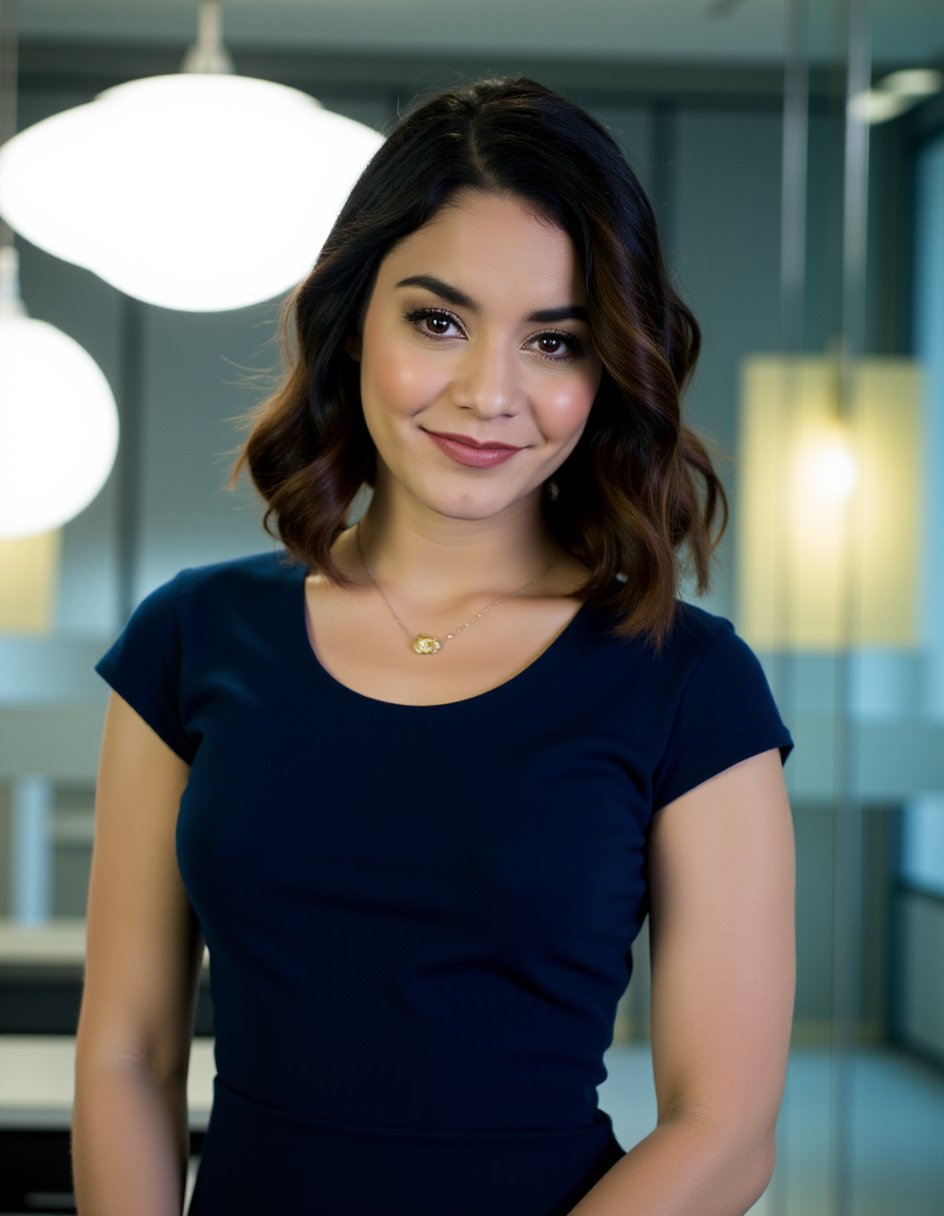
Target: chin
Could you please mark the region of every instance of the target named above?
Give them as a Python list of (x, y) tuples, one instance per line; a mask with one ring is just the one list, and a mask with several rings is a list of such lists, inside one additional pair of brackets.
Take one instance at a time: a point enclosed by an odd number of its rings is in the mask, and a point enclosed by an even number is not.
[(420, 500), (428, 510), (442, 517), (459, 521), (480, 522), (501, 516), (513, 509), (519, 504), (520, 500), (511, 500), (477, 499), (466, 496), (460, 497), (443, 497), (439, 496)]
[(441, 516), (459, 521), (476, 522), (482, 522), (500, 516), (506, 512), (511, 504), (498, 505), (490, 504), (453, 504), (431, 505), (431, 509)]

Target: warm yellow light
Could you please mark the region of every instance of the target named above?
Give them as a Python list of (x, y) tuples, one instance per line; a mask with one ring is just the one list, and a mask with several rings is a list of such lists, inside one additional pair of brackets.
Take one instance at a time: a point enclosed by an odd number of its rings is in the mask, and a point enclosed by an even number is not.
[(848, 437), (838, 430), (832, 434), (826, 432), (799, 454), (797, 473), (801, 492), (806, 493), (815, 504), (829, 505), (846, 503), (853, 490), (857, 479), (857, 465)]
[(848, 407), (839, 419), (837, 367), (832, 359), (759, 356), (748, 359), (743, 372), (738, 542), (738, 625), (746, 637), (759, 648), (833, 649), (841, 645), (912, 646), (916, 641), (918, 568), (921, 517), (919, 495), (919, 375), (914, 363), (903, 359), (868, 359), (850, 371)]
[(0, 632), (42, 634), (54, 629), (56, 584), (60, 549), (60, 531), (52, 531), (31, 536), (12, 539), (0, 537)]

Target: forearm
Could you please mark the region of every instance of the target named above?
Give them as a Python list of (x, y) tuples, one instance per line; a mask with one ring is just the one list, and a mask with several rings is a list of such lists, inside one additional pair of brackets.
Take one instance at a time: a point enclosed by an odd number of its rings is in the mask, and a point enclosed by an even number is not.
[(690, 1116), (665, 1120), (604, 1175), (572, 1211), (570, 1216), (693, 1216), (743, 1216), (764, 1191), (772, 1172), (775, 1151), (772, 1137), (726, 1132), (708, 1121)]
[(160, 1083), (138, 1064), (99, 1063), (82, 1065), (77, 1070), (72, 1136), (73, 1170), (78, 1216), (125, 1216), (132, 1211), (138, 1216), (179, 1216), (182, 1209), (189, 1147), (185, 1080)]

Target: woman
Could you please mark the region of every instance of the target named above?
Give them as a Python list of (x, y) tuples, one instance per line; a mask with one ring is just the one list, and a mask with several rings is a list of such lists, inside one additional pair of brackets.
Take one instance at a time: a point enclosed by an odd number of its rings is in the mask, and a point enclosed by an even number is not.
[[(697, 355), (698, 327), (666, 281), (650, 206), (611, 138), (581, 110), (530, 81), (486, 82), (439, 95), (404, 120), (363, 174), (294, 306), (289, 377), (259, 417), (243, 454), (287, 551), (184, 573), (148, 598), (99, 668), (114, 690), (106, 723), (89, 909), (87, 978), (79, 1029), (74, 1154), (80, 1213), (178, 1213), (188, 1146), (184, 1088), (203, 939), (211, 951), (218, 1078), (191, 1211), (197, 1216), (281, 1213), (334, 1216), (734, 1216), (751, 1206), (768, 1181), (789, 1036), (793, 983), (791, 831), (780, 766), (791, 745), (755, 659), (726, 622), (676, 600), (679, 555), (684, 549), (703, 588), (724, 496), (704, 448), (679, 422), (679, 395)], [(653, 1063), (660, 1118), (652, 1134), (625, 1153), (595, 1101), (635, 935), (651, 914)], [(359, 524), (346, 523), (353, 497), (366, 482), (374, 493)]]

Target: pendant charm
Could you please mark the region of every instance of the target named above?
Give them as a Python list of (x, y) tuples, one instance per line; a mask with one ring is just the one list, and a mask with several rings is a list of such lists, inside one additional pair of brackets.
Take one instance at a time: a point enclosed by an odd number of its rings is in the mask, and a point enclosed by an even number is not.
[(440, 640), (434, 636), (420, 634), (413, 638), (411, 645), (413, 651), (419, 655), (428, 655), (438, 653), (442, 648), (442, 644)]

